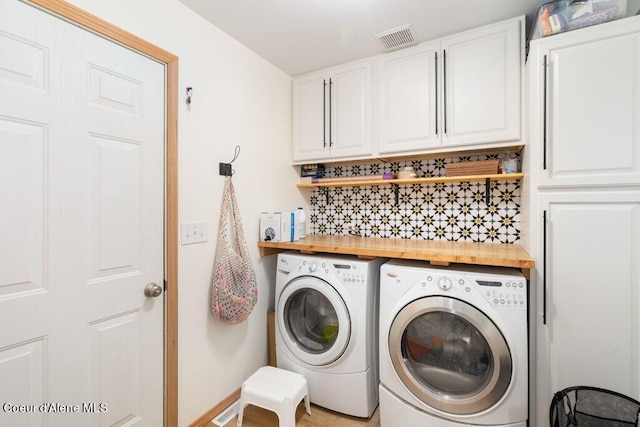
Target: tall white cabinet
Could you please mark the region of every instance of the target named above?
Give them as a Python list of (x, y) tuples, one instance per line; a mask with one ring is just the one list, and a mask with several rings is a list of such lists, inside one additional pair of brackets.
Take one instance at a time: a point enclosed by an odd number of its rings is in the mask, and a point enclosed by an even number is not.
[(531, 205), (531, 224), (530, 253), (536, 253), (536, 271), (533, 277), (536, 293), (535, 328), (537, 332), (535, 366), (535, 426), (548, 426), (548, 409), (553, 393), (572, 385), (587, 385), (608, 388), (640, 400), (640, 16), (532, 41), (527, 67), (529, 72), (530, 142), (525, 160), (525, 171), (530, 179), (530, 195), (524, 196)]
[(517, 18), (461, 33), (435, 41), (381, 56), (377, 59), (379, 102), (379, 153), (391, 153), (519, 140), (521, 127), (521, 73), (523, 58), (524, 18)]

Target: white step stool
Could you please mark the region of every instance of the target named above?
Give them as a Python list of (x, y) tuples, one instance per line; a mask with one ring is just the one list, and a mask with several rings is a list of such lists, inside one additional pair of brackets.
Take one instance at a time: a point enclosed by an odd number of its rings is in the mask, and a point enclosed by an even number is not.
[(307, 382), (305, 378), (300, 374), (269, 366), (265, 366), (259, 369), (242, 384), (237, 426), (242, 427), (244, 409), (249, 403), (274, 412), (278, 415), (280, 427), (295, 427), (295, 416), (298, 403), (304, 398), (307, 414), (311, 413)]

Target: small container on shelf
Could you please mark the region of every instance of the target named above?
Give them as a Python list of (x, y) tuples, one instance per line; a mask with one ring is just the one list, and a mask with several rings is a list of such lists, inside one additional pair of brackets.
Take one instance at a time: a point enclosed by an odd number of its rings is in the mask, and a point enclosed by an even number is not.
[(517, 157), (513, 154), (507, 149), (500, 162), (500, 172), (507, 174), (518, 173), (518, 162)]
[(411, 166), (407, 166), (398, 171), (397, 176), (398, 179), (412, 179), (417, 177), (417, 175), (413, 167)]
[(626, 16), (627, 0), (555, 0), (546, 3), (539, 7), (531, 29), (530, 40), (598, 24), (622, 18)]

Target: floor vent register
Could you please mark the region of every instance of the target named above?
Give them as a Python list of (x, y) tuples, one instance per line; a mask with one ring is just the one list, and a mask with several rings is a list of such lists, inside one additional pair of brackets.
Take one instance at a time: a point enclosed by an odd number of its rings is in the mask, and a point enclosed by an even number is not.
[(234, 402), (223, 411), (214, 418), (211, 422), (212, 424), (220, 427), (224, 427), (232, 418), (238, 414), (240, 404), (240, 400), (237, 400)]

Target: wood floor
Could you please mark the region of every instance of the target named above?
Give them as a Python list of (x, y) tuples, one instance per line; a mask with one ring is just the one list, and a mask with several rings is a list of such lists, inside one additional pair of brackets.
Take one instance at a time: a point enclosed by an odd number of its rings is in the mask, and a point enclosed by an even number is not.
[[(380, 427), (379, 408), (377, 408), (369, 420), (340, 414), (311, 404), (311, 415), (306, 414), (304, 403), (297, 406), (296, 417), (296, 427)], [(243, 419), (243, 427), (278, 427), (278, 418), (275, 413), (249, 404), (245, 409)], [(237, 420), (237, 415), (227, 423), (226, 427), (235, 427)]]

